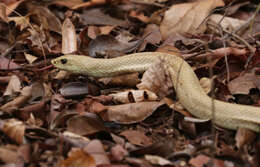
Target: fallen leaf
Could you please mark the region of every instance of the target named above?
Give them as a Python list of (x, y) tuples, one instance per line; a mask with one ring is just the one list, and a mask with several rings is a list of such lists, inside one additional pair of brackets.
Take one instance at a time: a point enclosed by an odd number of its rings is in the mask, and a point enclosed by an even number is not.
[(26, 87), (24, 87), (21, 92), (21, 95), (16, 98), (13, 100), (1, 106), (0, 109), (1, 110), (5, 112), (11, 112), (23, 105), (31, 98), (32, 94), (32, 87), (28, 86)]
[(148, 146), (152, 144), (152, 140), (144, 134), (146, 133), (144, 132), (133, 130), (126, 130), (122, 132), (121, 131), (120, 135), (123, 136), (132, 144), (140, 146)]
[(237, 132), (236, 133), (235, 139), (236, 141), (236, 146), (240, 149), (244, 146), (248, 144), (253, 143), (251, 142), (255, 139), (256, 135), (254, 132), (249, 130), (250, 129), (239, 128)]
[(174, 166), (174, 164), (168, 160), (164, 158), (154, 155), (145, 155), (145, 159), (152, 164), (155, 165), (166, 166), (164, 165)]
[(12, 75), (9, 82), (7, 87), (3, 95), (4, 96), (14, 96), (16, 92), (17, 93), (21, 91), (21, 84), (20, 80), (16, 75)]
[(245, 74), (236, 78), (230, 82), (228, 83), (228, 87), (232, 95), (233, 94), (249, 94), (251, 88), (256, 88), (260, 89), (260, 85), (256, 83), (260, 83), (260, 76), (258, 76), (253, 73), (245, 73)]
[(66, 18), (64, 22), (63, 21), (62, 30), (62, 53), (65, 54), (73, 53), (77, 51), (77, 38), (74, 25), (73, 24), (69, 18)]
[(206, 22), (210, 22), (212, 24), (216, 25), (220, 25), (223, 29), (228, 31), (231, 32), (237, 29), (241, 26), (245, 24), (246, 21), (233, 18), (225, 16), (218, 14), (214, 14), (210, 16), (208, 21)]
[(130, 103), (146, 101), (154, 101), (158, 99), (158, 97), (153, 92), (146, 90), (128, 90), (130, 91), (126, 91), (115, 93), (116, 94), (111, 94), (108, 96), (112, 96), (114, 101), (118, 102), (123, 103)]
[(125, 104), (121, 105), (107, 106), (107, 111), (103, 113), (102, 113), (101, 117), (102, 115), (103, 120), (109, 121), (113, 121), (119, 123), (126, 124), (130, 124), (140, 122), (144, 120), (148, 117), (160, 106), (164, 104), (163, 102), (141, 102), (137, 103), (133, 103)]
[(101, 8), (92, 8), (94, 9), (84, 10), (82, 15), (79, 16), (83, 19), (83, 23), (86, 25), (112, 25), (110, 26), (118, 25), (123, 26), (128, 24), (125, 21), (117, 19), (103, 13)]
[(110, 152), (112, 156), (112, 159), (118, 162), (122, 161), (124, 158), (125, 157), (128, 155), (128, 151), (124, 149), (122, 145), (117, 144), (111, 148)]
[(17, 151), (18, 150), (13, 150), (9, 148), (6, 146), (1, 146), (0, 149), (0, 160), (5, 163), (6, 166), (8, 163), (13, 164), (11, 167), (13, 166), (18, 167), (23, 166), (25, 162), (24, 163), (23, 157), (21, 157)]
[(133, 87), (137, 85), (137, 84), (141, 82), (140, 81), (139, 76), (138, 78), (139, 73), (135, 72), (137, 73), (134, 73), (122, 75), (117, 76), (113, 77), (107, 77), (98, 79), (99, 82), (101, 82), (106, 85), (118, 86), (122, 86)]
[(60, 166), (63, 167), (73, 167), (71, 166), (80, 167), (96, 167), (96, 164), (94, 158), (92, 156), (81, 150), (76, 150), (78, 151), (74, 151), (70, 153), (69, 157), (61, 162)]
[(203, 22), (210, 13), (212, 9), (225, 5), (223, 1), (221, 0), (209, 0), (205, 1), (198, 1), (190, 3), (184, 3), (178, 4), (173, 5), (170, 9), (165, 12), (165, 15), (163, 20), (160, 26), (160, 30), (162, 34), (163, 39), (165, 39), (169, 36), (172, 36), (178, 34), (188, 33), (192, 34), (197, 33), (203, 33), (206, 29), (205, 22)]
[(153, 63), (149, 68), (149, 69), (145, 71), (142, 78), (141, 83), (137, 85), (137, 88), (143, 90), (148, 90), (155, 93), (157, 95), (161, 98), (165, 96), (170, 94), (172, 92), (173, 88), (172, 82), (170, 77), (168, 73), (165, 69), (163, 60), (158, 59), (158, 60)]
[(3, 132), (14, 141), (19, 144), (25, 144), (26, 141), (24, 137), (25, 131), (25, 127), (24, 123), (16, 119), (7, 119), (9, 120), (4, 120), (0, 121), (0, 128), (2, 132)]
[[(224, 166), (224, 161), (223, 161), (219, 159), (213, 159), (213, 160), (209, 157), (201, 154), (201, 155), (196, 156), (196, 157), (189, 160), (189, 164), (190, 164), (195, 167), (204, 167), (205, 165), (212, 164), (217, 167), (224, 167), (225, 165)], [(212, 160), (213, 162), (213, 163), (211, 162)]]
[(144, 13), (138, 12), (135, 10), (134, 10), (130, 12), (129, 15), (131, 17), (136, 18), (141, 21), (145, 23), (148, 23), (150, 21), (149, 17), (145, 16)]
[(0, 56), (0, 69), (3, 70), (17, 70), (22, 68), (21, 66), (15, 63), (11, 60), (4, 57)]
[(31, 64), (38, 59), (37, 58), (37, 57), (27, 53), (24, 53), (26, 59), (29, 63), (30, 64)]
[(30, 22), (30, 16), (28, 15), (20, 17), (8, 17), (8, 22), (13, 21), (14, 21), (16, 25), (20, 30), (21, 31), (22, 31), (26, 28), (30, 26), (29, 24)]
[(81, 0), (53, 0), (49, 3), (52, 4), (54, 4), (58, 6), (64, 6), (68, 8), (76, 10), (77, 9), (86, 7), (90, 7), (92, 6), (105, 4), (107, 2), (104, 0), (91, 0), (87, 2), (85, 2)]
[(25, 1), (27, 0), (18, 0), (20, 1), (16, 1), (15, 3), (12, 3), (6, 6), (5, 4), (0, 4), (0, 18), (4, 19), (2, 20), (7, 20), (6, 17), (12, 13), (19, 5)]
[(107, 156), (102, 143), (100, 141), (95, 139), (95, 140), (90, 141), (88, 145), (85, 146), (83, 150), (94, 158), (96, 165), (104, 165), (108, 164), (108, 165), (110, 164), (110, 160), (109, 160), (108, 156)]
[(64, 140), (64, 141), (69, 143), (76, 147), (83, 148), (90, 142), (90, 139), (86, 137), (80, 135), (67, 131), (66, 131), (61, 134), (63, 135), (60, 135), (61, 139)]
[(94, 134), (101, 131), (107, 131), (107, 127), (106, 129), (102, 121), (96, 114), (90, 113), (86, 113), (83, 115), (77, 115), (70, 118), (67, 122), (68, 131), (69, 131), (76, 134), (84, 136)]
[(43, 6), (35, 5), (32, 3), (27, 3), (28, 11), (29, 9), (31, 14), (36, 14), (38, 16), (37, 18), (45, 30), (50, 30), (60, 34), (61, 32), (61, 28), (62, 26), (60, 21), (52, 12), (52, 11), (48, 9), (49, 8)]
[(83, 97), (89, 93), (88, 87), (87, 84), (86, 84), (79, 82), (71, 82), (66, 84), (61, 88), (59, 90), (60, 94), (65, 97), (68, 98)]
[(89, 50), (89, 55), (92, 57), (109, 57), (109, 58), (113, 57), (117, 57), (126, 53), (128, 53), (134, 50), (140, 45), (143, 40), (138, 40), (131, 42), (125, 42), (117, 40), (114, 36), (110, 35), (98, 35), (94, 40), (90, 41), (88, 48)]

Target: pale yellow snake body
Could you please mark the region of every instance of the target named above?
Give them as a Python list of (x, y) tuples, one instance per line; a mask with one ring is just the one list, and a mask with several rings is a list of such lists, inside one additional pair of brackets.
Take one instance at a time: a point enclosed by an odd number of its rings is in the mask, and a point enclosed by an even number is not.
[(217, 100), (213, 100), (206, 94), (201, 86), (197, 77), (190, 66), (182, 59), (176, 56), (164, 53), (154, 52), (143, 52), (110, 59), (97, 59), (85, 56), (73, 55), (68, 55), (62, 56), (56, 59), (52, 60), (52, 64), (57, 68), (75, 73), (83, 74), (96, 77), (104, 77), (113, 76), (133, 72), (144, 72), (155, 60), (160, 58), (169, 72), (174, 87), (179, 100), (182, 105), (193, 115), (202, 119), (212, 119), (212, 102), (214, 102), (215, 118), (215, 124), (221, 127), (235, 130), (239, 128), (246, 128), (260, 133), (260, 107), (256, 107), (245, 105), (233, 104)]

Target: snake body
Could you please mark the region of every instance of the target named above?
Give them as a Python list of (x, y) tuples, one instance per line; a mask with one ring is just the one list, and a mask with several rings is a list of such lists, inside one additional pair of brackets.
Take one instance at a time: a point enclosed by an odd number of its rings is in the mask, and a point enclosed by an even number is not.
[(110, 59), (100, 59), (77, 55), (66, 55), (52, 60), (52, 64), (56, 67), (60, 69), (75, 73), (87, 75), (95, 77), (108, 77), (133, 72), (143, 72), (153, 63), (158, 59), (162, 60), (169, 73), (178, 98), (181, 104), (193, 115), (202, 119), (212, 119), (212, 113), (213, 109), (212, 106), (214, 106), (215, 124), (221, 127), (235, 130), (239, 128), (245, 128), (256, 132), (260, 132), (260, 107), (255, 107), (246, 105), (234, 104), (229, 103), (213, 99), (206, 94), (201, 86), (197, 77), (189, 64), (185, 62), (182, 58), (169, 54), (157, 52), (143, 52)]

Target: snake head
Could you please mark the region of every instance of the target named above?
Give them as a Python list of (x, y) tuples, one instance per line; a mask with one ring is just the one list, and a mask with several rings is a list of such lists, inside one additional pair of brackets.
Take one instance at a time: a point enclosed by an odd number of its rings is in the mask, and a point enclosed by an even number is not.
[(64, 55), (66, 56), (62, 56), (52, 60), (51, 62), (56, 68), (67, 71), (75, 73), (81, 73), (80, 67), (82, 66), (80, 62), (82, 61), (78, 61), (78, 60), (77, 56), (73, 55)]

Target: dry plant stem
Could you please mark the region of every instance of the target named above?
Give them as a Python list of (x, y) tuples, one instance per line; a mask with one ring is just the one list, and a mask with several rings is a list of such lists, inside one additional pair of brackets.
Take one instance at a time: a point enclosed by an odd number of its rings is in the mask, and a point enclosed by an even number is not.
[(229, 32), (225, 30), (224, 31), (224, 32), (229, 34), (235, 38), (239, 40), (243, 43), (248, 47), (250, 53), (246, 63), (245, 66), (245, 68), (247, 68), (249, 64), (249, 63), (254, 55), (255, 53), (255, 49), (245, 40), (241, 37), (235, 34)]
[(16, 11), (9, 8), (4, 4), (3, 4), (5, 8), (6, 8), (11, 11), (12, 11), (16, 14), (22, 18), (23, 18), (23, 19), (31, 28), (37, 35), (37, 37), (39, 41), (43, 56), (44, 56), (44, 60), (46, 61), (46, 55), (44, 50), (42, 41), (38, 34), (38, 33), (34, 28), (29, 21), (26, 20), (26, 18)]
[(253, 15), (253, 17), (250, 22), (250, 26), (249, 24), (250, 29), (249, 31), (251, 34), (253, 26), (253, 25), (255, 21), (255, 19), (260, 9), (260, 3), (259, 3), (256, 10)]
[[(56, 67), (63, 70), (69, 71), (73, 73), (83, 74), (96, 77), (103, 77), (116, 76), (122, 74), (133, 72), (143, 72), (155, 62), (159, 59), (164, 61), (162, 65), (167, 69), (169, 73), (178, 98), (180, 102), (190, 113), (199, 118), (204, 119), (212, 119), (212, 99), (206, 94), (201, 86), (197, 77), (191, 67), (184, 60), (177, 56), (165, 53), (155, 52), (143, 52), (110, 59), (97, 59), (85, 56), (73, 55), (68, 55), (62, 56), (56, 59), (52, 60), (52, 64)], [(233, 104), (217, 100), (214, 100), (215, 116), (215, 124), (221, 127), (231, 129), (246, 128), (260, 133), (260, 108), (246, 105)]]
[(199, 60), (200, 59), (204, 59), (208, 57), (209, 56), (213, 57), (211, 59), (213, 60), (217, 58), (223, 57), (225, 54), (230, 55), (230, 54), (239, 55), (244, 55), (248, 52), (244, 49), (241, 49), (229, 47), (225, 47), (227, 48), (221, 48), (213, 50), (210, 52), (209, 52), (202, 54), (200, 53), (199, 55), (198, 53), (194, 54), (185, 54), (181, 56), (186, 60), (193, 59)]
[[(225, 52), (224, 54), (225, 62), (227, 73), (227, 82), (231, 81), (230, 80), (230, 73), (228, 61), (227, 57), (227, 53)], [(226, 45), (224, 36), (222, 28), (221, 27), (219, 23), (219, 30), (221, 35), (223, 46), (223, 48), (226, 48)]]
[[(250, 54), (247, 61), (245, 65), (245, 68), (247, 68), (249, 63), (255, 52), (255, 49), (244, 39), (236, 34), (235, 34), (223, 29), (223, 32), (227, 33), (229, 35), (234, 38), (238, 40), (240, 40), (240, 42), (241, 42), (245, 45), (246, 45), (249, 50)], [(210, 25), (216, 28), (218, 28), (217, 25), (211, 23), (207, 23)], [(227, 36), (226, 36), (224, 37), (229, 37)]]

